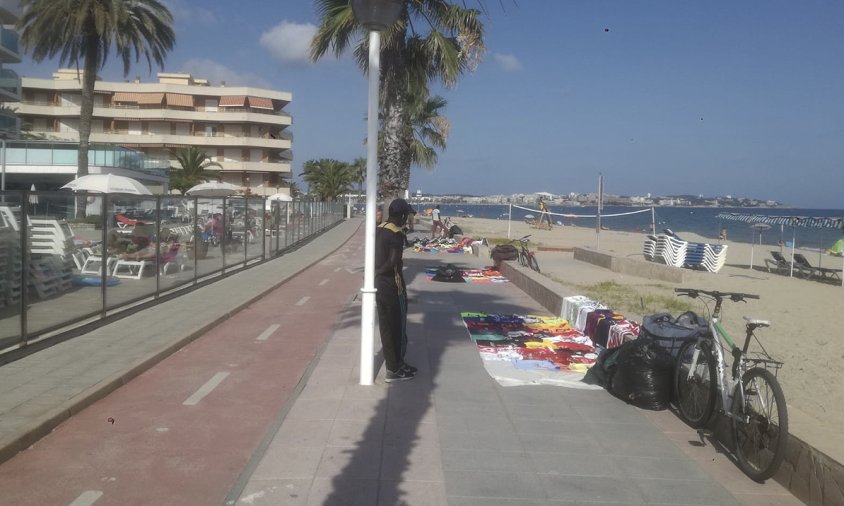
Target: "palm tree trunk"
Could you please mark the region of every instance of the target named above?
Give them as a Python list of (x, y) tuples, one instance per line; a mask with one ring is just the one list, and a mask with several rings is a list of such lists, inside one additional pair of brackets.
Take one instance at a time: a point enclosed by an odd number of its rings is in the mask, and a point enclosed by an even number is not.
[(405, 152), (402, 143), (404, 137), (403, 133), (406, 123), (405, 118), (407, 109), (405, 91), (407, 87), (407, 76), (400, 63), (402, 51), (402, 47), (392, 47), (383, 52), (384, 68), (382, 74), (383, 110), (383, 147), (379, 156), (380, 160), (379, 183), (381, 193), (387, 201), (403, 196), (404, 189), (402, 175), (404, 164)]
[[(84, 71), (82, 84), (79, 129), (79, 138), (78, 159), (77, 178), (88, 174), (88, 153), (94, 102), (93, 97), (97, 70), (99, 62), (99, 46), (97, 37), (88, 36), (85, 41), (87, 48), (86, 56), (84, 62)], [(84, 218), (86, 214), (86, 207), (84, 197), (82, 206), (77, 202), (76, 218)], [(103, 214), (107, 211), (103, 208)]]

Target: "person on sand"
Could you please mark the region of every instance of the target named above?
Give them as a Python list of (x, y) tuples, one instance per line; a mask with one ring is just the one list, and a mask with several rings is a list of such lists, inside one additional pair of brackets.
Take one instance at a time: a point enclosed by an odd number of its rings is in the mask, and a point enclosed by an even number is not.
[(719, 234), (719, 240), (722, 241), (726, 241), (727, 239), (727, 229), (724, 227), (722, 227)]
[(548, 226), (548, 230), (552, 230), (552, 221), (550, 213), (546, 205), (540, 196), (538, 205), (540, 212), (540, 216), (538, 222), (538, 227), (543, 229), (543, 222), (547, 221)]
[(389, 205), (387, 221), (377, 227), (375, 242), (375, 277), (376, 301), (383, 354), (387, 371), (385, 381), (388, 383), (413, 379), (417, 370), (404, 361), (407, 345), (406, 325), (407, 317), (407, 302), (406, 285), (403, 275), (403, 253), (406, 237), (402, 229), (411, 213), (416, 211), (403, 199), (396, 199)]
[(439, 234), (445, 231), (441, 218), (440, 205), (436, 205), (431, 214), (432, 220), (432, 239), (439, 237), (438, 233)]

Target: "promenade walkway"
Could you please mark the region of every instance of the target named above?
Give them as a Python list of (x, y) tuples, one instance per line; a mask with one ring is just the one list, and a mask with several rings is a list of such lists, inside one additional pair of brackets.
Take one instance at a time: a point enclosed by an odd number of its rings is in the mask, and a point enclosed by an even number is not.
[[(541, 306), (512, 284), (452, 284), (428, 282), (423, 267), (446, 261), (480, 267), (488, 260), (467, 255), (406, 254), (409, 295), (409, 361), (421, 369), (414, 381), (385, 385), (382, 370), (372, 387), (359, 386), (360, 305), (355, 293), (361, 282), (363, 258), (361, 221), (352, 219), (280, 258), (0, 368), (0, 441), (5, 462), (0, 467), (0, 503), (19, 504), (116, 504), (389, 505), (736, 504), (801, 504), (773, 481), (762, 485), (747, 480), (727, 457), (705, 444), (670, 412), (647, 412), (627, 405), (601, 390), (582, 391), (558, 387), (500, 387), (487, 375), (459, 317), (460, 311), (543, 314)], [(165, 454), (160, 472), (136, 473), (133, 460), (150, 459)], [(219, 372), (192, 394), (182, 384), (208, 379), (194, 369), (200, 361)], [(152, 437), (145, 433), (174, 435), (141, 453)], [(12, 458), (71, 415), (75, 415), (51, 435)], [(308, 350), (293, 350), (291, 337), (309, 341)], [(123, 408), (114, 424), (103, 420), (118, 407)], [(163, 385), (178, 385), (173, 401)], [(108, 436), (109, 427), (125, 428), (123, 434)], [(183, 415), (186, 405), (205, 410)], [(188, 444), (176, 438), (203, 438)], [(184, 475), (168, 476), (172, 466)]]

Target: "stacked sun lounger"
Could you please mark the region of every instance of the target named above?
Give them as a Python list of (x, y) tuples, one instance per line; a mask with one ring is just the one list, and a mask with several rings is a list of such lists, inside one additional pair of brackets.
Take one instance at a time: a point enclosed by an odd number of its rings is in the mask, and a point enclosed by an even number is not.
[(644, 242), (643, 249), (643, 254), (646, 260), (654, 261), (655, 257), (656, 247), (657, 241), (657, 237), (649, 234)]
[(671, 266), (682, 267), (684, 263), (687, 249), (688, 243), (677, 238), (666, 234), (659, 234), (657, 237), (654, 259), (655, 261), (664, 263)]
[(685, 267), (696, 269), (704, 269), (710, 272), (718, 272), (723, 266), (726, 259), (727, 245), (715, 245), (704, 243), (689, 243), (687, 248), (686, 255), (684, 262)]
[(646, 260), (662, 263), (677, 267), (683, 267), (706, 270), (710, 272), (718, 272), (724, 265), (726, 258), (727, 246), (723, 245), (703, 243), (690, 243), (670, 234), (660, 234), (656, 236), (648, 235), (645, 240), (643, 248), (643, 255)]

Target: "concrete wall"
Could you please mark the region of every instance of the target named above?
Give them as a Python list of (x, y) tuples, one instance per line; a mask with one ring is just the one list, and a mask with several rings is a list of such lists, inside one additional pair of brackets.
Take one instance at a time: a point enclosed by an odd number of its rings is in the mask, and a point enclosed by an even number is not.
[(604, 253), (584, 248), (574, 248), (574, 259), (594, 264), (619, 273), (645, 278), (677, 283), (683, 283), (685, 279), (683, 269), (640, 259), (617, 257)]

